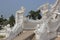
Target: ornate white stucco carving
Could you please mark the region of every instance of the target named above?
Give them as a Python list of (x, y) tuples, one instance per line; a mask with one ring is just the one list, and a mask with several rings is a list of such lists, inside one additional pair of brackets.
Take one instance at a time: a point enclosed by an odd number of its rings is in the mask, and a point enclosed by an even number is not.
[[(17, 36), (19, 33), (23, 31), (23, 15), (25, 10), (24, 7), (20, 7), (22, 8), (16, 12), (16, 16), (15, 20), (16, 18), (15, 22), (16, 22), (13, 28), (12, 29), (11, 28), (9, 32), (9, 29), (7, 30), (8, 36), (6, 40), (10, 40)], [(7, 25), (8, 29), (10, 25)]]
[[(39, 40), (49, 40), (57, 36), (56, 31), (57, 29), (60, 25), (60, 18), (59, 20), (60, 16), (58, 11), (57, 11), (59, 8), (60, 4), (60, 0), (57, 0), (55, 4), (54, 3), (53, 7), (49, 8), (51, 9), (47, 11), (48, 13), (47, 12), (48, 15), (44, 15), (42, 19), (46, 19), (46, 20), (44, 20), (42, 24), (40, 24), (39, 28), (34, 31), (36, 34), (36, 39)], [(44, 16), (48, 17), (47, 18), (47, 19), (45, 17)], [(48, 16), (49, 14), (51, 16)], [(44, 30), (47, 29), (49, 30)], [(41, 21), (42, 21), (42, 20), (41, 19)], [(43, 26), (43, 24), (44, 24), (44, 25)], [(45, 31), (45, 32), (44, 33), (44, 31)], [(38, 38), (37, 39), (37, 37), (38, 37)]]

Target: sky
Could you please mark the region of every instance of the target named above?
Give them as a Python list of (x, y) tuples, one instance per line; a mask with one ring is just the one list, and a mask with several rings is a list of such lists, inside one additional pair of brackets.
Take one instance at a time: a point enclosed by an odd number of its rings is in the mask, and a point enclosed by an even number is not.
[(24, 6), (26, 10), (24, 15), (25, 15), (31, 10), (37, 10), (37, 8), (43, 4), (47, 3), (48, 1), (51, 5), (52, 4), (56, 1), (54, 0), (0, 0), (0, 15), (2, 15), (6, 18), (10, 17), (12, 14), (15, 15), (17, 10), (18, 10), (22, 7), (20, 6)]

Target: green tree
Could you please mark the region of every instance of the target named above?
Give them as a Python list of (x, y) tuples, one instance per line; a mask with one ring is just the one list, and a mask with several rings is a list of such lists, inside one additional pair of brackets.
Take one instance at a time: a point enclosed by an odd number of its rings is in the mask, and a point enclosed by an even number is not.
[(26, 16), (29, 17), (30, 20), (32, 18), (34, 20), (43, 18), (42, 17), (40, 14), (40, 10), (34, 11), (32, 10), (28, 13), (30, 14)]
[(1, 25), (0, 26), (0, 30), (2, 30), (3, 29)]
[(31, 18), (35, 20), (36, 20), (36, 18), (34, 14), (35, 14), (35, 11), (32, 10), (29, 12), (30, 14), (29, 18)]
[(0, 20), (0, 25), (4, 25), (3, 26), (8, 24), (8, 20), (7, 19), (2, 16), (4, 15), (1, 15)]
[(8, 24), (8, 20), (5, 18), (3, 21), (3, 26), (4, 26)]
[(10, 27), (13, 27), (15, 23), (15, 19), (14, 15), (12, 15), (9, 17), (9, 21)]
[(4, 15), (1, 15), (0, 20), (0, 25), (3, 25), (3, 19), (4, 21), (3, 16)]
[(1, 27), (3, 26), (3, 27), (8, 24), (8, 20), (7, 19), (2, 16), (4, 15), (1, 15), (0, 20), (0, 30), (4, 28)]
[(39, 10), (38, 11), (37, 9), (36, 14), (37, 19), (41, 19), (42, 17), (40, 13), (42, 12)]

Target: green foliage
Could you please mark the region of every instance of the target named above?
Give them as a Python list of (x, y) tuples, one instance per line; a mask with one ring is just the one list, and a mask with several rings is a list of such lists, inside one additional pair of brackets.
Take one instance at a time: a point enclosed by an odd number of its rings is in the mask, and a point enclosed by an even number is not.
[(0, 39), (5, 38), (5, 37), (6, 36), (0, 35)]
[(0, 20), (0, 30), (4, 28), (1, 27), (4, 26), (8, 24), (7, 21), (7, 19), (4, 19), (3, 15), (1, 15)]
[(13, 27), (15, 23), (15, 18), (12, 14), (9, 18), (9, 21), (10, 27)]
[[(12, 28), (13, 25), (14, 27), (15, 19), (15, 18), (12, 14), (9, 18), (9, 20), (7, 20), (7, 19), (2, 16), (4, 15), (1, 15), (0, 20), (0, 25), (1, 25), (6, 26), (8, 24), (10, 24)], [(3, 28), (0, 26), (0, 30)]]
[(3, 19), (4, 21), (3, 16), (4, 15), (1, 15), (0, 21), (0, 25), (3, 25)]
[(0, 25), (4, 25), (2, 26), (7, 25), (7, 19), (4, 18), (3, 15), (1, 15), (0, 20)]
[(3, 22), (3, 26), (7, 25), (8, 24), (8, 20), (6, 19), (4, 19)]
[(0, 26), (0, 30), (2, 30), (3, 29), (1, 25)]
[(3, 25), (3, 20), (4, 19), (0, 18), (0, 25)]
[(30, 14), (26, 16), (30, 18), (28, 19), (33, 19), (34, 20), (43, 18), (42, 17), (40, 14), (40, 10), (34, 11), (32, 10), (28, 13)]

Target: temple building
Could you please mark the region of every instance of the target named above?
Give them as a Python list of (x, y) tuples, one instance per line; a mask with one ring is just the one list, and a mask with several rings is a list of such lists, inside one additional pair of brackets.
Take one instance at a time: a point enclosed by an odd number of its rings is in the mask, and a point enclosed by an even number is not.
[[(18, 39), (19, 40), (20, 37), (20, 40), (31, 40), (35, 37), (35, 39), (33, 40), (53, 40), (57, 37), (59, 37), (60, 33), (60, 7), (59, 9), (60, 5), (60, 0), (56, 0), (56, 1), (52, 7), (49, 3), (47, 3), (43, 5), (38, 8), (37, 9), (37, 10), (41, 10), (41, 12), (42, 18), (39, 20), (34, 20), (28, 19), (28, 18), (24, 16), (25, 10), (26, 9), (22, 6), (20, 10), (16, 11), (15, 20), (15, 24), (13, 28), (12, 27), (11, 29), (9, 23), (6, 27), (5, 25), (5, 29), (2, 33), (0, 30), (0, 35), (3, 35), (4, 32), (5, 38), (3, 39), (8, 40), (13, 40), (13, 39), (17, 40)], [(24, 35), (25, 33), (25, 37)], [(15, 38), (16, 36), (17, 38)], [(17, 36), (18, 34), (18, 37)], [(21, 35), (22, 35), (22, 36), (21, 37)], [(25, 39), (23, 39), (23, 38), (24, 38)]]

